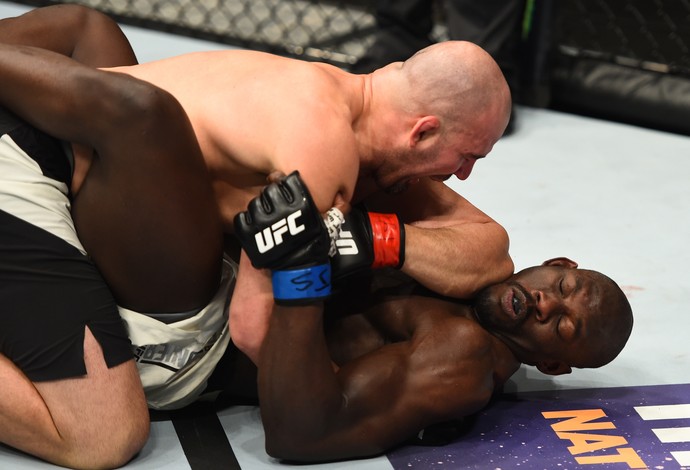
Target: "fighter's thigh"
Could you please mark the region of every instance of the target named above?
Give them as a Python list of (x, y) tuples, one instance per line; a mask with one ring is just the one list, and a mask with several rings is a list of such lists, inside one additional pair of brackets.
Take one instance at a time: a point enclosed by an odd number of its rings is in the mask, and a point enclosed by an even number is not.
[(125, 155), (103, 154), (96, 157), (82, 186), (73, 203), (73, 215), (79, 236), (86, 249), (98, 266), (120, 305), (134, 310), (155, 312), (189, 310), (203, 306), (211, 297), (217, 288), (221, 270), (222, 244), (222, 231), (217, 207), (207, 172), (200, 155), (193, 153), (179, 155), (186, 149), (163, 146), (147, 153), (146, 149), (130, 148)]
[(81, 468), (119, 467), (131, 459), (145, 445), (149, 427), (148, 412), (135, 366), (131, 360), (111, 368), (106, 367), (102, 351), (92, 335), (88, 331), (84, 334), (83, 355), (88, 375), (32, 383), (20, 369), (4, 355), (0, 355), (0, 441), (28, 453), (63, 466)]
[(87, 328), (84, 338), (84, 359), (87, 371), (86, 376), (43, 382), (34, 382), (35, 387), (43, 399), (62, 438), (71, 444), (73, 450), (86, 458), (90, 456), (97, 460), (99, 455), (120, 454), (113, 457), (115, 461), (118, 457), (128, 459), (141, 449), (147, 439), (149, 427), (149, 419), (148, 410), (142, 386), (133, 359), (109, 369), (104, 361), (102, 349)]
[[(34, 381), (47, 381), (84, 375), (86, 370), (83, 359), (84, 328), (87, 324), (104, 349), (109, 366), (114, 366), (133, 358), (130, 342), (123, 322), (119, 315), (116, 304), (107, 286), (93, 264), (76, 248), (62, 238), (16, 216), (0, 210), (0, 305), (0, 351), (18, 366), (28, 378)], [(36, 205), (27, 205), (24, 212), (36, 211)], [(44, 222), (50, 221), (46, 215), (35, 219)]]

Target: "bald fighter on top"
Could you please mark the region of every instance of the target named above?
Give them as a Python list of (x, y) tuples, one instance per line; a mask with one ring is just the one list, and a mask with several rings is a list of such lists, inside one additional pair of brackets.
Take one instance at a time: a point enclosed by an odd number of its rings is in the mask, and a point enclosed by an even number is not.
[[(463, 180), (469, 176), (476, 161), (488, 154), (503, 132), (510, 114), (510, 93), (498, 66), (485, 51), (470, 43), (453, 41), (432, 45), (406, 61), (393, 63), (369, 75), (354, 75), (327, 64), (306, 62), (253, 51), (236, 50), (193, 53), (150, 63), (114, 69), (153, 83), (176, 96), (190, 118), (210, 173), (227, 233), (233, 233), (233, 219), (265, 185), (267, 176), (275, 171), (287, 174), (298, 169), (321, 212), (333, 206), (336, 194), (351, 202), (366, 201), (369, 209), (396, 213), (405, 226), (403, 271), (433, 290), (453, 297), (469, 297), (482, 287), (510, 276), (514, 266), (508, 254), (508, 238), (504, 229), (441, 182), (454, 175)], [(269, 277), (252, 268), (246, 256), (241, 258), (238, 285), (230, 310), (230, 326), (235, 343), (255, 359), (272, 303)], [(464, 257), (449, 257), (450, 247), (463, 246)]]
[[(233, 219), (266, 184), (269, 173), (299, 171), (319, 210), (325, 213), (339, 196), (347, 202), (366, 202), (368, 210), (397, 214), (402, 224), (392, 237), (374, 231), (373, 239), (398, 240), (387, 251), (396, 252), (385, 265), (393, 265), (436, 292), (454, 297), (469, 298), (485, 285), (505, 279), (513, 272), (505, 229), (441, 182), (452, 175), (467, 179), (476, 160), (488, 154), (507, 126), (510, 110), (510, 92), (499, 68), (486, 52), (469, 42), (450, 41), (429, 46), (404, 62), (396, 62), (368, 75), (354, 75), (327, 64), (306, 62), (253, 51), (234, 50), (193, 53), (153, 62), (110, 69), (143, 79), (171, 93), (180, 102), (192, 124), (211, 177), (226, 233), (234, 233)], [(253, 268), (247, 257), (243, 255), (230, 312), (230, 327), (236, 344), (255, 359), (264, 336), (273, 302), (269, 276)], [(44, 34), (56, 19), (46, 7), (20, 16), (23, 34), (15, 30), (20, 43), (55, 49), (57, 45)], [(89, 168), (90, 152), (77, 150), (72, 189), (76, 195)], [(362, 223), (377, 227), (368, 216), (359, 218)], [(460, 246), (463, 256), (446, 256)]]

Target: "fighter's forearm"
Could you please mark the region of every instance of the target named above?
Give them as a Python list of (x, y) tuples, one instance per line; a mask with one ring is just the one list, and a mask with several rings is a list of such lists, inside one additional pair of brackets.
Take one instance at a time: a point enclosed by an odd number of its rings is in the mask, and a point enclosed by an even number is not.
[(35, 9), (17, 17), (0, 19), (0, 42), (8, 44), (18, 44), (44, 48), (72, 58), (82, 63), (95, 67), (110, 67), (137, 64), (136, 57), (128, 40), (116, 22), (104, 14), (92, 9), (71, 3), (70, 5), (56, 5)]
[(261, 351), (259, 367), (259, 398), (266, 439), (266, 450), (272, 457), (303, 462), (313, 462), (360, 458), (379, 454), (399, 443), (419, 430), (436, 414), (425, 402), (424, 394), (438, 386), (435, 380), (429, 387), (426, 361), (416, 362), (410, 355), (415, 346), (405, 341), (391, 343), (348, 362), (339, 368), (333, 368), (323, 331), (322, 306), (315, 304), (307, 307), (286, 307), (277, 305), (273, 312), (269, 333)]
[(269, 454), (278, 458), (305, 461), (327, 459), (329, 451), (322, 448), (323, 441), (328, 441), (333, 432), (332, 428), (338, 420), (340, 411), (345, 405), (342, 391), (331, 364), (323, 333), (322, 315), (323, 305), (319, 303), (311, 306), (295, 308), (276, 306), (266, 340), (261, 350), (258, 381), (262, 418), (266, 435), (266, 449)]
[(433, 228), (423, 228), (406, 225), (406, 258), (402, 270), (417, 281), (436, 292), (452, 297), (461, 298), (472, 298), (482, 287), (504, 280), (513, 273), (514, 266), (508, 251), (509, 240), (505, 231), (500, 225), (492, 222)]
[(274, 302), (270, 278), (266, 272), (253, 268), (250, 261), (245, 252), (242, 252), (239, 265), (238, 274), (229, 309), (229, 325), (231, 336), (235, 345), (256, 364), (258, 364), (260, 350), (268, 331), (271, 314)]
[(505, 229), (448, 186), (430, 179), (423, 179), (403, 193), (394, 196), (378, 194), (369, 198), (366, 202), (370, 210), (394, 213), (405, 223), (405, 261), (402, 268), (404, 272), (425, 286), (441, 294), (459, 298), (468, 298), (487, 285), (503, 280), (512, 274), (514, 266), (508, 252), (509, 238)]

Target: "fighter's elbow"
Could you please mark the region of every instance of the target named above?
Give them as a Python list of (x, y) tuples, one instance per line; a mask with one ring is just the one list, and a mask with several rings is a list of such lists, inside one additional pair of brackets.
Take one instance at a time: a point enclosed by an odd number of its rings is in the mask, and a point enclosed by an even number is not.
[(444, 294), (451, 297), (462, 298), (471, 298), (487, 286), (504, 281), (512, 275), (514, 270), (514, 264), (509, 252), (509, 239), (506, 230), (498, 224), (494, 223), (484, 227), (484, 235), (473, 251), (462, 261), (472, 260), (461, 269), (464, 275), (448, 277), (454, 280)]
[(363, 442), (360, 438), (353, 439), (348, 437), (348, 433), (339, 432), (331, 426), (332, 422), (317, 424), (307, 418), (302, 422), (294, 416), (275, 420), (265, 408), (262, 411), (262, 420), (264, 424), (265, 440), (265, 450), (268, 455), (281, 461), (297, 463), (318, 463), (350, 458), (358, 458), (368, 456), (377, 451), (383, 451), (370, 442)]
[(280, 460), (285, 460), (300, 461), (303, 457), (300, 452), (296, 452), (294, 448), (291, 448), (279, 439), (269, 438), (269, 434), (267, 432), (265, 439), (265, 450), (268, 456)]
[(384, 448), (373, 449), (371, 445), (352, 447), (344, 443), (335, 442), (327, 439), (309, 439), (292, 436), (278, 439), (269, 437), (269, 433), (266, 433), (265, 450), (269, 456), (284, 462), (303, 464), (325, 463), (347, 459), (365, 458), (383, 454)]
[(499, 224), (494, 223), (490, 225), (489, 231), (491, 236), (486, 238), (484, 255), (486, 260), (482, 264), (482, 271), (481, 282), (475, 288), (475, 292), (489, 285), (504, 281), (513, 274), (514, 268), (514, 263), (509, 253), (509, 237), (506, 230)]
[(491, 284), (505, 280), (513, 274), (514, 270), (514, 263), (509, 253), (510, 242), (507, 232), (502, 226), (497, 224), (494, 228), (495, 236), (493, 244), (493, 252), (491, 258), (491, 262), (487, 271), (489, 278), (487, 282)]
[(266, 431), (265, 438), (265, 451), (271, 457), (282, 461), (300, 463), (312, 463), (320, 461), (325, 461), (323, 457), (319, 458), (314, 452), (314, 443), (300, 438), (293, 433), (273, 433)]
[(499, 283), (508, 278), (512, 272), (512, 261), (509, 263), (494, 263), (491, 268), (488, 268), (484, 271), (467, 275), (445, 292), (443, 294), (447, 296), (462, 299), (471, 299), (477, 296), (482, 290), (491, 285)]
[(487, 269), (485, 278), (481, 284), (477, 286), (475, 293), (487, 286), (504, 281), (512, 275), (514, 271), (514, 264), (511, 257), (506, 253), (504, 256), (493, 261), (490, 269)]

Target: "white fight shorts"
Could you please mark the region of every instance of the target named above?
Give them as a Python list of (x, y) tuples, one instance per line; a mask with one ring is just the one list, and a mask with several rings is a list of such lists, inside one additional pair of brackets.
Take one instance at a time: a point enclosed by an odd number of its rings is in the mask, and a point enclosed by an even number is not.
[(120, 307), (120, 314), (126, 323), (130, 338), (134, 347), (137, 364), (149, 407), (155, 409), (174, 409), (182, 407), (196, 400), (204, 391), (207, 381), (226, 350), (230, 341), (228, 325), (228, 308), (236, 277), (237, 264), (226, 258), (223, 263), (223, 271), (220, 288), (207, 306), (191, 317), (172, 323), (165, 323), (149, 316)]
[(95, 265), (86, 255), (76, 233), (71, 216), (68, 186), (71, 179), (71, 167), (62, 143), (29, 126), (10, 113), (0, 108), (0, 306), (0, 352), (11, 360), (31, 381), (50, 381), (86, 375), (83, 354), (84, 332), (87, 326), (101, 346), (106, 363), (110, 368), (132, 359), (131, 346), (122, 321), (119, 317), (115, 301)]

